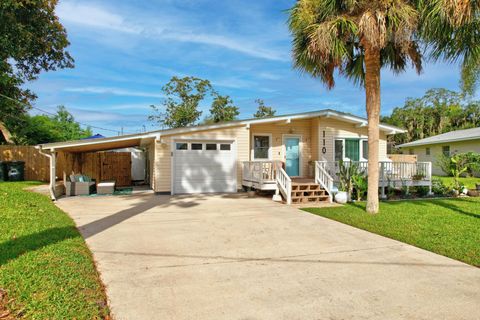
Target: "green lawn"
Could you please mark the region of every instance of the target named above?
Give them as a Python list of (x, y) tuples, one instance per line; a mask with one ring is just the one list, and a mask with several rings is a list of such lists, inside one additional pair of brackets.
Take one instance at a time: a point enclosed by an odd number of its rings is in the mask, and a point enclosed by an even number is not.
[[(463, 177), (459, 178), (460, 183), (464, 185), (469, 189), (474, 189), (476, 188), (475, 184), (478, 183), (480, 184), (480, 178), (466, 178)], [(452, 187), (453, 185), (453, 177), (438, 176), (434, 176), (434, 178), (438, 178), (439, 179), (446, 185)]]
[(370, 215), (365, 212), (365, 203), (356, 203), (334, 208), (309, 208), (304, 210), (312, 213), (403, 242), (480, 267), (480, 198), (463, 198), (461, 199), (421, 200), (381, 202), (380, 207), (380, 213), (376, 215)]
[(107, 317), (109, 313), (105, 293), (92, 259), (91, 253), (70, 218), (53, 204), (47, 196), (26, 191), (22, 188), (39, 184), (34, 182), (23, 182), (19, 183), (0, 183), (0, 287), (6, 291), (10, 300), (6, 307), (10, 310), (15, 317), (31, 319), (101, 319)]

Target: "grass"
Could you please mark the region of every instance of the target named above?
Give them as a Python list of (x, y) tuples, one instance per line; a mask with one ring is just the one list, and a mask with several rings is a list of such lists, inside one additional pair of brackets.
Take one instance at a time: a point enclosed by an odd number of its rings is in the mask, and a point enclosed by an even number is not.
[(461, 199), (421, 200), (380, 202), (380, 213), (376, 215), (370, 215), (365, 212), (365, 203), (356, 203), (334, 208), (309, 208), (303, 210), (384, 236), (404, 242), (475, 266), (480, 267), (480, 198), (463, 198)]
[[(480, 178), (472, 177), (463, 177), (459, 178), (460, 185), (461, 184), (465, 185), (468, 189), (474, 189), (476, 188), (475, 184), (478, 183), (480, 184)], [(453, 185), (453, 177), (439, 176), (434, 176), (434, 178), (438, 178), (439, 179), (446, 185), (452, 187)]]
[(53, 204), (50, 199), (46, 196), (23, 190), (26, 187), (40, 184), (35, 182), (7, 183), (2, 182), (0, 188), (0, 287), (7, 292), (9, 300), (6, 307), (15, 317), (31, 319), (100, 319), (108, 317), (109, 313), (105, 293), (90, 252), (71, 219)]

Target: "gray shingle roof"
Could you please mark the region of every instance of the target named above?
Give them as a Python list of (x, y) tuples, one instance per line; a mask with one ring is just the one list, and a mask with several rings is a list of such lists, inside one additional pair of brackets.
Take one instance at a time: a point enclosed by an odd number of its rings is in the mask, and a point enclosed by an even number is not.
[(460, 141), (473, 140), (480, 139), (480, 127), (476, 128), (461, 130), (453, 131), (434, 136), (404, 144), (398, 146), (401, 148), (435, 144), (442, 143)]

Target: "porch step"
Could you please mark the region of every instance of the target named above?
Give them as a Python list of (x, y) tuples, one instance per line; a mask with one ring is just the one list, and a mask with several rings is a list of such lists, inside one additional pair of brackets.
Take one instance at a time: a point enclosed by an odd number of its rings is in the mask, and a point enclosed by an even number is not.
[(316, 203), (321, 202), (329, 202), (329, 195), (319, 184), (315, 184), (313, 180), (302, 179), (292, 180), (292, 191), (291, 196), (292, 200), (292, 204)]

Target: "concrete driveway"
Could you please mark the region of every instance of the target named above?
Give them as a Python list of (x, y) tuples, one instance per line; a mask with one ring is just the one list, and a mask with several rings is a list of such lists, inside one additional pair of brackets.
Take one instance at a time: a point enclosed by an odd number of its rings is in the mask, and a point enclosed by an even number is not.
[(75, 197), (62, 199), (56, 203), (74, 218), (93, 253), (106, 288), (115, 319), (361, 319), (480, 319), (480, 269), (398, 242), (323, 218), (262, 198), (249, 199), (242, 195), (185, 196), (175, 197), (144, 194), (131, 196)]

